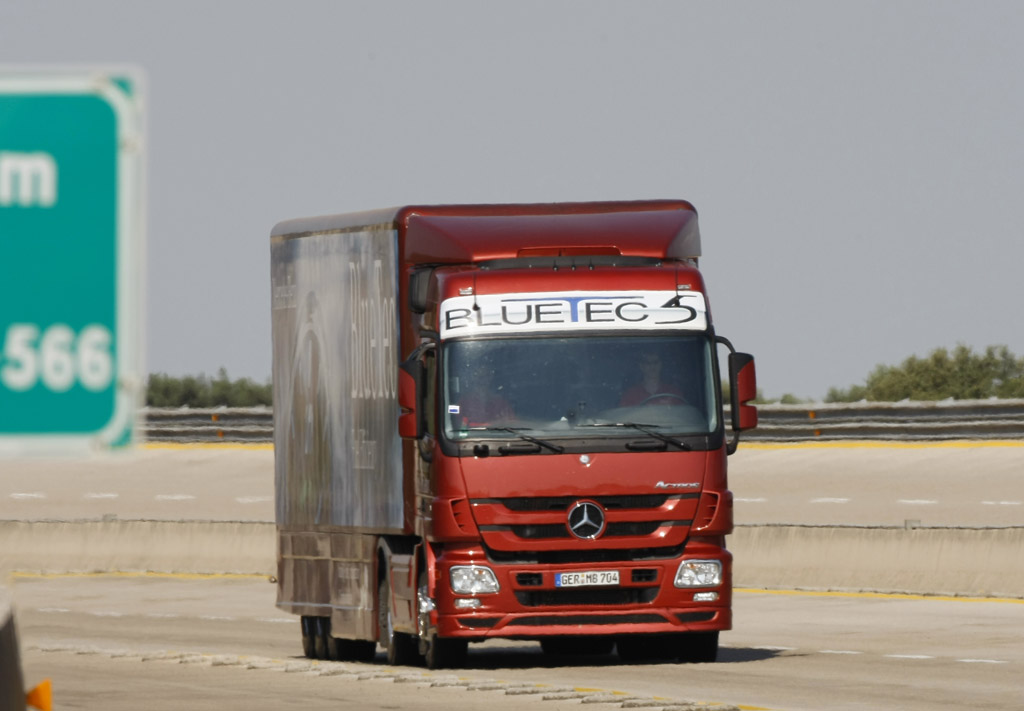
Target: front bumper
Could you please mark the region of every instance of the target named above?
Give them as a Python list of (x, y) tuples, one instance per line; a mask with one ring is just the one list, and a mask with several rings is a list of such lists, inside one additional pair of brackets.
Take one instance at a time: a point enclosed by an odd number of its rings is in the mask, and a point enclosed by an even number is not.
[[(604, 563), (541, 564), (497, 564), (481, 559), (483, 551), (476, 549), (447, 551), (438, 559), (432, 623), (439, 636), (475, 639), (496, 638), (542, 638), (547, 636), (645, 634), (716, 631), (731, 629), (731, 554), (724, 548), (701, 546), (687, 549), (682, 556), (668, 559)], [(453, 565), (485, 565), (495, 572), (500, 588), (498, 592), (474, 595), (456, 595), (451, 590), (448, 571)], [(718, 559), (722, 564), (722, 581), (713, 587), (678, 588), (672, 583), (683, 559)], [(609, 586), (559, 588), (555, 583), (557, 573), (618, 570), (619, 585)], [(477, 599), (472, 609), (457, 609), (457, 600)]]

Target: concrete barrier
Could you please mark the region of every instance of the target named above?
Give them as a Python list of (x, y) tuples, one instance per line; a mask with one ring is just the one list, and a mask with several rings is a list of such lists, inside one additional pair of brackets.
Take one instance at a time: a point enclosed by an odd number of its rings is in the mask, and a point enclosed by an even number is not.
[(276, 564), (276, 536), (274, 523), (209, 521), (114, 521), (0, 521), (0, 572), (18, 571), (40, 573), (147, 572), (213, 574), (273, 574)]
[[(844, 590), (1024, 598), (1024, 527), (998, 528), (916, 528), (774, 525), (739, 525), (727, 541), (735, 557), (734, 580), (735, 587), (779, 589)], [(202, 574), (274, 574), (276, 537), (273, 523), (201, 521), (113, 521), (0, 521), (0, 572), (20, 571), (42, 573), (139, 572)]]
[(727, 543), (734, 555), (734, 585), (738, 587), (895, 592), (1024, 598), (1024, 527), (992, 528), (903, 528), (834, 526), (751, 525), (737, 527)]

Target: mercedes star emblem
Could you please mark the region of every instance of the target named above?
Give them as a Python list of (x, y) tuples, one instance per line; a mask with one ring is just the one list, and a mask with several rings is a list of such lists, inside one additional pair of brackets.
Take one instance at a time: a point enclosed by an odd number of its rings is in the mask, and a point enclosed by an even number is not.
[(603, 509), (593, 501), (579, 501), (568, 511), (568, 528), (573, 535), (581, 539), (594, 539), (601, 535), (605, 528), (605, 515)]

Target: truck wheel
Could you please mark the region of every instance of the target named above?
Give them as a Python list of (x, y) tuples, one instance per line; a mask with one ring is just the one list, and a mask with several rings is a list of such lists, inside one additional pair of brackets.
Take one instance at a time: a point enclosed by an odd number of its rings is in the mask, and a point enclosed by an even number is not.
[(462, 639), (452, 638), (441, 638), (434, 635), (430, 640), (424, 657), (425, 665), (428, 669), (456, 668), (464, 664), (468, 650), (468, 642)]
[(681, 662), (696, 663), (710, 663), (716, 661), (719, 641), (719, 631), (691, 633), (681, 634), (676, 642), (677, 648), (677, 657)]
[(323, 617), (313, 617), (314, 645), (315, 659), (328, 660), (330, 651), (330, 622), (329, 618)]
[(417, 652), (417, 646), (414, 638), (410, 635), (395, 631), (393, 627), (393, 617), (388, 573), (386, 569), (378, 589), (378, 642), (384, 648), (387, 663), (391, 665), (408, 665), (416, 662)]
[[(417, 608), (419, 635), (417, 639), (417, 647), (422, 652), (425, 665), (428, 669), (436, 669), (460, 667), (464, 664), (468, 650), (468, 642), (464, 640), (451, 638), (440, 638), (435, 634), (429, 634), (429, 612)], [(421, 569), (418, 577), (417, 594), (418, 607), (426, 604), (428, 586), (427, 573), (421, 563)]]
[(315, 618), (306, 616), (302, 616), (300, 619), (303, 653), (308, 658), (315, 658), (315, 647), (314, 643), (315, 633)]

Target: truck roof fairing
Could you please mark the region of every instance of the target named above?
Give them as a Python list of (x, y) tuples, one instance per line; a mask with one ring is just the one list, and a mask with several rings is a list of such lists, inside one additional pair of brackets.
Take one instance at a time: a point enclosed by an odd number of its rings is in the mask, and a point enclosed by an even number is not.
[(611, 249), (623, 255), (678, 259), (695, 259), (700, 256), (701, 248), (696, 209), (688, 202), (679, 200), (529, 204), (407, 206), (366, 212), (297, 219), (278, 223), (271, 232), (273, 241), (315, 234), (356, 231), (374, 227), (396, 229), (400, 235), (401, 261), (407, 264), (454, 264), (529, 256), (569, 254), (584, 255), (594, 250), (607, 255)]

